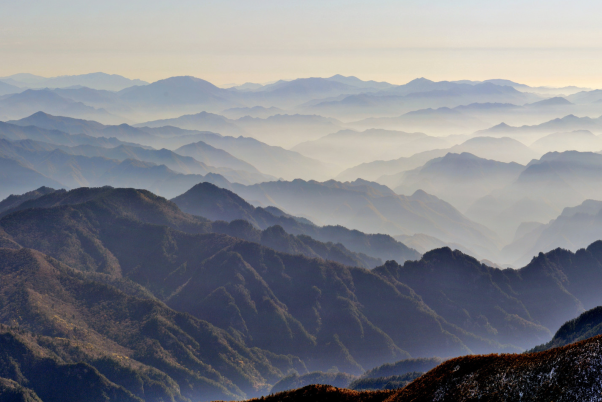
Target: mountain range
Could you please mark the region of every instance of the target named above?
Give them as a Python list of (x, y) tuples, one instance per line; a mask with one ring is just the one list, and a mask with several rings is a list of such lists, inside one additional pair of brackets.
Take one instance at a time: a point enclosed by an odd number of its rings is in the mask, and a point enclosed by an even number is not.
[(97, 109), (80, 102), (65, 98), (48, 89), (37, 90), (27, 89), (27, 90), (0, 98), (0, 118), (3, 120), (23, 118), (41, 110), (51, 114), (71, 116), (79, 118), (92, 119), (108, 122), (122, 122), (122, 118), (115, 116), (103, 109)]
[(507, 137), (497, 138), (484, 136), (471, 138), (461, 143), (448, 148), (431, 150), (417, 153), (409, 157), (404, 157), (391, 160), (381, 160), (360, 164), (341, 172), (336, 178), (340, 180), (353, 180), (360, 178), (367, 180), (374, 180), (393, 187), (398, 186), (405, 172), (422, 166), (432, 159), (442, 157), (449, 153), (469, 153), (482, 158), (508, 163), (515, 162), (521, 164), (526, 164), (542, 155), (518, 141)]
[[(382, 233), (392, 235), (422, 233), (436, 237), (445, 241), (462, 243), (485, 257), (496, 254), (499, 244), (495, 234), (487, 228), (468, 219), (452, 206), (444, 201), (421, 190), (409, 196), (398, 195), (388, 188), (379, 184), (358, 179), (354, 182), (338, 182), (334, 180), (323, 182), (296, 180), (289, 182), (282, 181), (268, 182), (250, 186), (245, 186), (233, 183), (226, 187), (252, 203), (275, 206), (294, 215), (308, 217), (315, 223), (330, 225), (340, 225), (370, 233)], [(224, 188), (223, 181), (214, 183)]]
[(312, 141), (303, 142), (290, 149), (312, 158), (333, 163), (348, 168), (359, 162), (367, 163), (376, 160), (387, 160), (400, 155), (407, 157), (414, 154), (440, 148), (445, 148), (452, 144), (445, 138), (429, 136), (422, 133), (410, 133), (380, 129), (369, 129), (361, 132), (350, 130), (343, 130), (333, 133)]
[(506, 238), (511, 238), (521, 222), (535, 222), (546, 223), (558, 216), (565, 207), (578, 205), (587, 199), (599, 199), (598, 184), (602, 177), (600, 170), (602, 159), (600, 154), (585, 152), (568, 151), (560, 153), (556, 152), (547, 153), (539, 159), (530, 162), (513, 183), (490, 194), (478, 200), (466, 211), (466, 215), (475, 220), (490, 227), (497, 227), (496, 231)]
[[(54, 359), (59, 364), (84, 364), (105, 390), (155, 400), (150, 387), (134, 387), (122, 371), (119, 355), (128, 357), (128, 376), (139, 376), (143, 384), (153, 378), (158, 396), (170, 393), (176, 398), (222, 399), (262, 394), (292, 367), (299, 372), (330, 369), (333, 365), (348, 373), (361, 374), (364, 370), (412, 356), (455, 356), (471, 352), (514, 351), (547, 341), (562, 323), (600, 302), (598, 289), (602, 271), (599, 241), (574, 254), (560, 249), (540, 255), (520, 270), (491, 268), (462, 253), (445, 248), (428, 252), (419, 260), (398, 264), (392, 260), (371, 271), (305, 255), (298, 249), (283, 253), (259, 244), (279, 236), (291, 240), (283, 230), (264, 229), (258, 243), (214, 232), (227, 226), (182, 212), (175, 204), (144, 190), (103, 188), (48, 192), (44, 190), (8, 200), (0, 221), (4, 258), (0, 271), (6, 283), (24, 284), (4, 288), (3, 296), (12, 301), (22, 289), (30, 289), (17, 310), (6, 309), (2, 315), (4, 325), (18, 323), (19, 331), (11, 339)], [(254, 208), (214, 186), (205, 185), (185, 197), (190, 208), (254, 217), (286, 218), (310, 227), (310, 223), (277, 211)], [(23, 378), (47, 379), (60, 369), (50, 369), (42, 377), (36, 374), (36, 362), (19, 353), (11, 358), (25, 377), (3, 372), (5, 378), (37, 391), (36, 381), (24, 382)], [(378, 190), (374, 185), (357, 183), (346, 191), (364, 192), (363, 185)], [(84, 344), (96, 345), (95, 356), (79, 351)], [(233, 227), (236, 233), (249, 233), (252, 224), (242, 231)], [(198, 197), (208, 193), (205, 204)], [(243, 371), (235, 362), (244, 361)]]
[(0, 81), (22, 88), (50, 88), (85, 87), (100, 90), (118, 91), (133, 86), (147, 85), (147, 82), (137, 79), (130, 79), (114, 74), (99, 73), (93, 73), (78, 75), (51, 77), (49, 78), (23, 73), (0, 78)]
[[(308, 242), (308, 237), (330, 244), (340, 245), (358, 253), (373, 257), (371, 261), (363, 256), (358, 256), (369, 261), (367, 265), (373, 267), (387, 260), (405, 261), (411, 259), (418, 259), (420, 254), (393, 239), (389, 236), (381, 234), (367, 234), (340, 226), (318, 226), (306, 219), (289, 215), (274, 207), (256, 208), (234, 193), (206, 182), (195, 186), (185, 193), (172, 200), (182, 211), (212, 220), (230, 222), (229, 230), (233, 230), (237, 224), (248, 233), (234, 235), (232, 231), (226, 233), (249, 240), (260, 238), (258, 231), (243, 225), (237, 220), (244, 220), (259, 229), (266, 229), (276, 226), (283, 228), (287, 232), (297, 236), (302, 241)], [(337, 260), (335, 257), (326, 259)]]
[(447, 153), (444, 157), (432, 159), (421, 167), (404, 173), (401, 181), (394, 191), (399, 194), (412, 194), (420, 189), (447, 201), (460, 210), (465, 210), (478, 199), (485, 196), (494, 191), (505, 187), (517, 179), (525, 167), (514, 162), (506, 163), (493, 160), (480, 158), (469, 153), (465, 152), (460, 154), (452, 153)]

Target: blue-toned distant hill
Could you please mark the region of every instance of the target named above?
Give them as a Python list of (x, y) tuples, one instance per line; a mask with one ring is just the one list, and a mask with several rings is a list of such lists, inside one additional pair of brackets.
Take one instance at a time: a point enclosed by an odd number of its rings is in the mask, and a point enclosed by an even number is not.
[(0, 78), (0, 80), (23, 88), (64, 88), (81, 86), (101, 90), (118, 91), (127, 87), (147, 85), (147, 82), (137, 79), (129, 79), (119, 75), (100, 72), (78, 75), (51, 77), (50, 78), (38, 76), (31, 74), (17, 74), (6, 77)]

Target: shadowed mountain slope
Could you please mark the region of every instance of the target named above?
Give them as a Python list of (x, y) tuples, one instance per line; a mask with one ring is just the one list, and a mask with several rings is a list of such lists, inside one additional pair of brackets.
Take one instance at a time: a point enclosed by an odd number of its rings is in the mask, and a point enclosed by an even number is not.
[[(265, 352), (257, 350), (251, 351), (231, 336), (207, 323), (170, 309), (159, 301), (137, 289), (136, 285), (126, 280), (78, 272), (39, 252), (28, 249), (14, 250), (0, 249), (0, 274), (2, 278), (1, 296), (12, 301), (10, 305), (4, 305), (1, 311), (2, 322), (36, 334), (30, 347), (55, 360), (37, 362), (27, 356), (24, 346), (0, 345), (2, 352), (12, 354), (14, 369), (21, 369), (25, 377), (19, 377), (11, 368), (9, 355), (0, 375), (33, 387), (37, 394), (44, 400), (47, 393), (61, 391), (64, 396), (65, 384), (60, 382), (60, 373), (64, 372), (74, 381), (87, 373), (88, 380), (80, 381), (77, 393), (89, 392), (100, 386), (136, 400), (140, 398), (147, 400), (176, 400), (230, 398), (253, 394), (263, 387), (267, 378), (270, 382), (282, 375), (266, 358)], [(247, 364), (246, 368), (239, 367), (239, 360)], [(62, 368), (56, 364), (68, 363)]]
[(531, 350), (531, 352), (536, 352), (567, 345), (601, 335), (602, 335), (602, 307), (596, 307), (583, 313), (576, 318), (568, 321), (559, 328), (550, 342), (538, 346)]
[(38, 198), (44, 195), (49, 194), (56, 191), (55, 189), (48, 187), (42, 187), (20, 195), (11, 195), (6, 198), (0, 202), (0, 214), (4, 212), (13, 208), (17, 207), (27, 201)]
[[(334, 365), (346, 373), (360, 374), (366, 369), (413, 356), (455, 356), (471, 352), (517, 351), (519, 346), (541, 343), (550, 338), (550, 329), (579, 314), (585, 306), (600, 303), (599, 287), (602, 282), (602, 249), (599, 242), (575, 254), (560, 249), (540, 255), (520, 271), (492, 269), (461, 253), (444, 248), (429, 252), (419, 261), (408, 261), (402, 266), (391, 261), (371, 271), (344, 266), (327, 260), (277, 252), (258, 244), (210, 232), (214, 223), (182, 212), (175, 204), (144, 190), (102, 188), (55, 192), (27, 201), (0, 219), (1, 237), (45, 253), (49, 258), (30, 250), (6, 250), (7, 255), (37, 254), (65, 279), (58, 280), (39, 279), (38, 268), (19, 278), (39, 295), (20, 300), (38, 306), (5, 311), (6, 323), (15, 318), (28, 331), (50, 328), (60, 334), (72, 333), (86, 342), (98, 341), (135, 351), (131, 359), (158, 369), (180, 384), (201, 377), (214, 379), (212, 395), (251, 395), (266, 387), (291, 368), (326, 371)], [(157, 340), (163, 349), (160, 360), (139, 358), (138, 339), (142, 335)], [(208, 351), (197, 332), (199, 327), (216, 335), (223, 352)], [(6, 276), (26, 272), (17, 260), (6, 257)], [(3, 280), (7, 300), (24, 287), (8, 285), (17, 279)], [(150, 303), (150, 313), (134, 320), (122, 314), (137, 311)], [(91, 291), (87, 281), (103, 282), (112, 289)], [(234, 370), (241, 355), (248, 359), (244, 373)], [(49, 314), (55, 314), (69, 323), (39, 320)], [(160, 320), (159, 332), (138, 326)], [(219, 373), (200, 367), (189, 353)], [(230, 363), (208, 363), (218, 355)], [(181, 344), (172, 337), (194, 338)], [(104, 327), (93, 317), (104, 317)], [(66, 268), (52, 257), (75, 269)], [(158, 351), (147, 346), (146, 353)]]
[[(457, 355), (472, 350), (504, 350), (501, 346), (450, 326), (430, 310), (411, 289), (399, 283), (395, 285), (366, 269), (346, 267), (332, 262), (276, 252), (256, 244), (217, 234), (187, 234), (159, 224), (198, 233), (206, 232), (209, 225), (207, 221), (180, 212), (174, 204), (145, 191), (103, 189), (82, 189), (65, 193), (54, 193), (23, 203), (23, 207), (39, 207), (14, 211), (0, 220), (0, 224), (7, 236), (22, 246), (39, 249), (79, 270), (127, 278), (144, 286), (177, 310), (185, 311), (225, 329), (231, 328), (250, 347), (259, 347), (275, 353), (299, 356), (312, 370), (326, 370), (335, 365), (344, 371), (357, 373), (387, 361), (395, 361), (413, 354)], [(389, 311), (399, 311), (394, 320), (382, 314), (382, 304), (387, 303)], [(412, 323), (412, 335), (407, 333), (402, 322)], [(419, 340), (413, 334), (426, 334)]]

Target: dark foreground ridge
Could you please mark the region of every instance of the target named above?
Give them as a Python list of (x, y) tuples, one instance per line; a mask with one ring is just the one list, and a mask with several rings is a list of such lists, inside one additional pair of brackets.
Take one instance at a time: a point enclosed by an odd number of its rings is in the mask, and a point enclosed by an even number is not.
[(387, 401), (390, 397), (394, 395), (395, 391), (371, 391), (359, 392), (346, 389), (342, 389), (327, 385), (310, 385), (303, 388), (276, 394), (265, 397), (253, 399), (247, 402), (278, 402), (282, 401), (291, 402), (301, 401), (324, 402), (380, 402)]
[(252, 401), (261, 400), (267, 402), (284, 401), (288, 402), (305, 401), (385, 402), (481, 401), (501, 402), (510, 401), (602, 401), (602, 360), (599, 355), (602, 351), (602, 337), (598, 336), (578, 343), (537, 353), (527, 354), (500, 354), (466, 356), (448, 360), (400, 390), (388, 391), (359, 392), (322, 385), (312, 385), (297, 390), (280, 393)]

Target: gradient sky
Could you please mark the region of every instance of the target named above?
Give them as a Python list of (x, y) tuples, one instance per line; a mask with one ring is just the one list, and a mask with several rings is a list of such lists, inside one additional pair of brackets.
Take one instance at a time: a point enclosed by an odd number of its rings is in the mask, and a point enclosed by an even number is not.
[(100, 71), (151, 81), (176, 75), (193, 75), (221, 85), (229, 83), (260, 82), (311, 76), (349, 75), (401, 84), (421, 76), (436, 80), (505, 78), (533, 85), (574, 85), (602, 88), (602, 1), (575, 1), (406, 0), (343, 1), (339, 0), (221, 0), (217, 1), (109, 0), (97, 1), (83, 0), (0, 0), (0, 77), (22, 72), (48, 76), (79, 74)]

